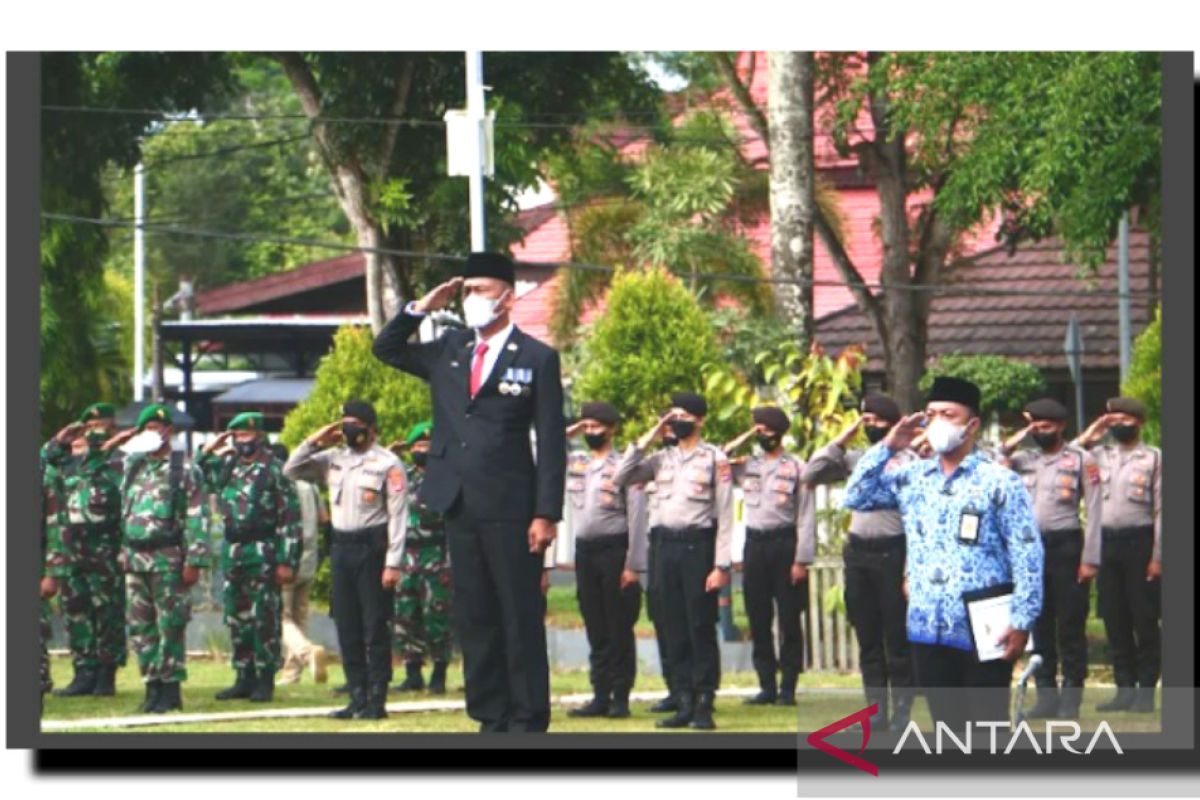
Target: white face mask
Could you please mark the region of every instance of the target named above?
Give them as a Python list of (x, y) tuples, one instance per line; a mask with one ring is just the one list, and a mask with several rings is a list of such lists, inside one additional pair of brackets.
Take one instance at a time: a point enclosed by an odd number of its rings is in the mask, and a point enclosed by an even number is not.
[(943, 454), (953, 451), (961, 445), (966, 437), (966, 426), (956, 425), (943, 418), (939, 418), (930, 423), (926, 431), (926, 439), (935, 452)]
[(155, 452), (161, 448), (164, 442), (163, 436), (158, 432), (151, 430), (145, 430), (128, 440), (120, 449), (127, 453), (151, 453)]
[(490, 299), (475, 293), (468, 295), (462, 302), (465, 323), (471, 328), (478, 329), (485, 327), (497, 318), (497, 307), (508, 293), (507, 291), (498, 298)]

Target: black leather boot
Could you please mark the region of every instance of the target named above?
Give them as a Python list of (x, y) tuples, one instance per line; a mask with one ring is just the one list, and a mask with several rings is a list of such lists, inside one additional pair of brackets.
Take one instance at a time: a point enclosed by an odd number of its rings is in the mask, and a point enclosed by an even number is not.
[(139, 713), (152, 713), (152, 710), (157, 704), (162, 685), (160, 680), (154, 680), (149, 680), (145, 682), (145, 696), (143, 702), (135, 709)]
[(606, 716), (614, 719), (631, 717), (631, 712), (629, 706), (629, 689), (614, 690), (611, 698)]
[(692, 718), (689, 723), (689, 727), (700, 730), (714, 730), (716, 726), (713, 720), (714, 692), (701, 692), (697, 696)]
[(97, 671), (96, 676), (95, 686), (92, 693), (95, 696), (114, 696), (116, 692), (115, 689), (115, 676), (117, 667), (114, 663), (107, 665), (101, 665)]
[(673, 716), (656, 721), (656, 727), (669, 729), (685, 727), (691, 722), (693, 714), (693, 696), (691, 692), (680, 691), (677, 696), (677, 708)]
[(149, 711), (152, 713), (164, 713), (183, 709), (181, 694), (181, 684), (178, 682), (164, 682), (161, 687), (159, 694), (157, 704)]
[(349, 697), (349, 701), (346, 707), (330, 712), (329, 717), (336, 719), (349, 719), (354, 718), (356, 714), (366, 707), (367, 697), (365, 688), (359, 687), (349, 687), (348, 691)]
[(607, 716), (610, 707), (609, 698), (609, 692), (606, 690), (595, 689), (593, 698), (586, 704), (577, 708), (570, 709), (567, 713), (567, 717), (579, 718), (600, 717)]
[(85, 696), (94, 694), (97, 677), (97, 671), (91, 668), (81, 668), (77, 667), (74, 672), (73, 679), (69, 685), (61, 689), (54, 690), (53, 695), (59, 697)]
[(776, 677), (774, 672), (768, 673), (759, 673), (760, 690), (759, 693), (751, 697), (747, 698), (742, 702), (746, 705), (770, 705), (775, 703), (778, 698), (778, 692), (776, 682)]
[(434, 694), (441, 695), (446, 693), (446, 682), (447, 662), (435, 662), (432, 671), (428, 686), (428, 690), (430, 694)]
[(217, 693), (214, 698), (221, 701), (235, 699), (248, 699), (255, 690), (256, 678), (254, 667), (238, 668), (236, 682), (230, 687)]
[(393, 690), (398, 692), (417, 691), (424, 689), (425, 685), (422, 673), (422, 667), (423, 665), (421, 661), (409, 661), (405, 663), (406, 676), (404, 681), (394, 686)]
[(1135, 692), (1133, 687), (1125, 686), (1120, 686), (1111, 700), (1096, 706), (1096, 710), (1101, 712), (1116, 711), (1122, 711), (1130, 709), (1134, 702), (1135, 696)]
[(365, 705), (359, 711), (354, 714), (354, 719), (369, 720), (378, 720), (387, 718), (386, 704), (387, 686), (386, 681), (381, 683), (373, 684), (368, 688)]
[(275, 670), (271, 669), (264, 669), (257, 672), (255, 684), (252, 692), (249, 697), (250, 702), (269, 702), (273, 700)]
[(675, 694), (669, 692), (667, 696), (650, 706), (649, 711), (652, 713), (670, 713), (678, 710), (678, 699)]

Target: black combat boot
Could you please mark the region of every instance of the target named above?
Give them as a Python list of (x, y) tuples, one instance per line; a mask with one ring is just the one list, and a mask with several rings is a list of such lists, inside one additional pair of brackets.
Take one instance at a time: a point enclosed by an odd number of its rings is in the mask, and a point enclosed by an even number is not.
[(630, 691), (627, 687), (626, 689), (614, 690), (611, 698), (606, 716), (614, 719), (631, 717), (631, 712), (629, 706), (629, 697)]
[(1131, 711), (1141, 713), (1153, 713), (1155, 710), (1155, 688), (1139, 686), (1136, 690), (1133, 703), (1130, 708)]
[(903, 732), (907, 727), (911, 718), (911, 710), (914, 698), (910, 691), (897, 692), (893, 690), (891, 715), (889, 729), (894, 732)]
[(69, 685), (61, 689), (54, 690), (53, 695), (59, 697), (68, 697), (90, 695), (94, 694), (97, 677), (97, 671), (91, 668), (76, 667), (74, 672), (73, 679)]
[(702, 692), (697, 695), (693, 714), (688, 727), (700, 730), (714, 730), (716, 726), (713, 720), (714, 702), (714, 692)]
[(422, 661), (407, 661), (405, 665), (406, 677), (404, 681), (394, 686), (393, 690), (398, 692), (417, 691), (424, 689), (425, 685), (422, 673)]
[(691, 692), (681, 691), (676, 695), (676, 710), (673, 716), (656, 721), (656, 727), (663, 728), (679, 728), (687, 726), (692, 721), (693, 711), (693, 696)]
[(349, 719), (354, 718), (356, 714), (366, 707), (367, 701), (367, 695), (364, 687), (355, 686), (348, 689), (349, 699), (348, 705), (344, 708), (333, 711), (328, 716), (335, 719)]
[(446, 681), (447, 663), (440, 661), (434, 663), (428, 686), (428, 690), (430, 694), (442, 695), (446, 693)]
[(256, 682), (256, 674), (253, 666), (238, 668), (236, 681), (232, 686), (215, 694), (215, 700), (248, 699), (255, 690)]
[(107, 665), (101, 665), (98, 670), (95, 685), (92, 694), (95, 696), (115, 696), (115, 676), (117, 668), (115, 664), (109, 664)]
[(388, 715), (386, 709), (387, 682), (383, 682), (371, 685), (368, 690), (364, 706), (354, 714), (354, 719), (373, 720), (386, 719)]
[(1061, 691), (1059, 706), (1057, 712), (1057, 718), (1062, 719), (1078, 719), (1080, 711), (1083, 690), (1082, 686), (1072, 686), (1064, 685)]
[(773, 671), (769, 673), (765, 672), (759, 673), (760, 690), (758, 694), (748, 698), (742, 702), (746, 705), (770, 705), (775, 703), (778, 699), (778, 695), (775, 672)]
[(1134, 702), (1135, 696), (1134, 688), (1130, 686), (1119, 686), (1113, 698), (1109, 701), (1096, 706), (1096, 710), (1101, 712), (1116, 711), (1122, 711), (1130, 709)]
[(1056, 717), (1059, 710), (1061, 699), (1057, 685), (1037, 686), (1037, 697), (1034, 707), (1025, 715), (1031, 719), (1042, 719)]
[(149, 710), (152, 713), (164, 713), (183, 709), (181, 694), (181, 684), (178, 682), (163, 682), (159, 694), (157, 702), (153, 708)]
[(135, 709), (139, 713), (152, 713), (152, 709), (157, 705), (162, 685), (161, 681), (154, 679), (145, 681), (145, 696), (143, 702)]
[(798, 676), (798, 672), (791, 670), (783, 670), (780, 686), (779, 696), (776, 702), (778, 705), (789, 706), (796, 705), (795, 694)]
[(595, 689), (593, 698), (586, 704), (577, 708), (572, 709), (567, 712), (567, 717), (580, 718), (600, 717), (607, 716), (610, 706), (608, 690)]
[(669, 681), (667, 683), (667, 696), (650, 706), (648, 710), (652, 713), (668, 713), (678, 711), (678, 703), (677, 694)]
[(250, 702), (269, 702), (273, 700), (275, 670), (271, 669), (258, 670), (256, 681), (252, 692), (249, 696)]
[(865, 687), (864, 692), (868, 706), (874, 703), (877, 707), (876, 712), (869, 717), (872, 730), (886, 730), (889, 724), (888, 691), (886, 687)]

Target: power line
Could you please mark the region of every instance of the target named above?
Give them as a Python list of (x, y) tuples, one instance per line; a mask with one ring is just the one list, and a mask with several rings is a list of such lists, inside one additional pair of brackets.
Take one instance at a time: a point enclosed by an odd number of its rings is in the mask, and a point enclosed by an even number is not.
[(155, 159), (144, 163), (144, 168), (152, 168), (185, 161), (219, 157), (249, 150), (274, 147), (309, 139), (308, 133), (299, 135), (221, 148), (214, 150)]
[[(866, 289), (870, 291), (909, 291), (938, 293), (944, 296), (968, 297), (979, 296), (1097, 297), (1101, 298), (1128, 297), (1132, 299), (1155, 299), (1157, 295), (1151, 292), (1130, 292), (1124, 295), (1115, 292), (1021, 289), (991, 289), (980, 287), (961, 289), (945, 284), (909, 284), (893, 285), (876, 283), (764, 277), (714, 273), (698, 273), (670, 270), (677, 277), (704, 281)], [(219, 231), (148, 224), (140, 227), (149, 233), (254, 242), (266, 242), (348, 252), (366, 252), (412, 259), (451, 262), (464, 262), (467, 256), (444, 253), (411, 251), (392, 248), (355, 245), (338, 242), (261, 234)], [(127, 228), (137, 227), (134, 223), (123, 220), (103, 219), (43, 212), (41, 218), (78, 224), (90, 224), (104, 227)], [(617, 272), (617, 267), (575, 262), (531, 263), (519, 262), (528, 266), (550, 269), (561, 268), (610, 273)]]

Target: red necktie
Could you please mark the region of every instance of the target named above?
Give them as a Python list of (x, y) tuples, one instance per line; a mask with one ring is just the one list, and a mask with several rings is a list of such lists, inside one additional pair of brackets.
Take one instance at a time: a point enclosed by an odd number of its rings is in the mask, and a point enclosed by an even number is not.
[(482, 382), (484, 362), (484, 357), (488, 349), (488, 344), (485, 342), (480, 342), (476, 347), (470, 375), (470, 396), (473, 398), (478, 392)]

